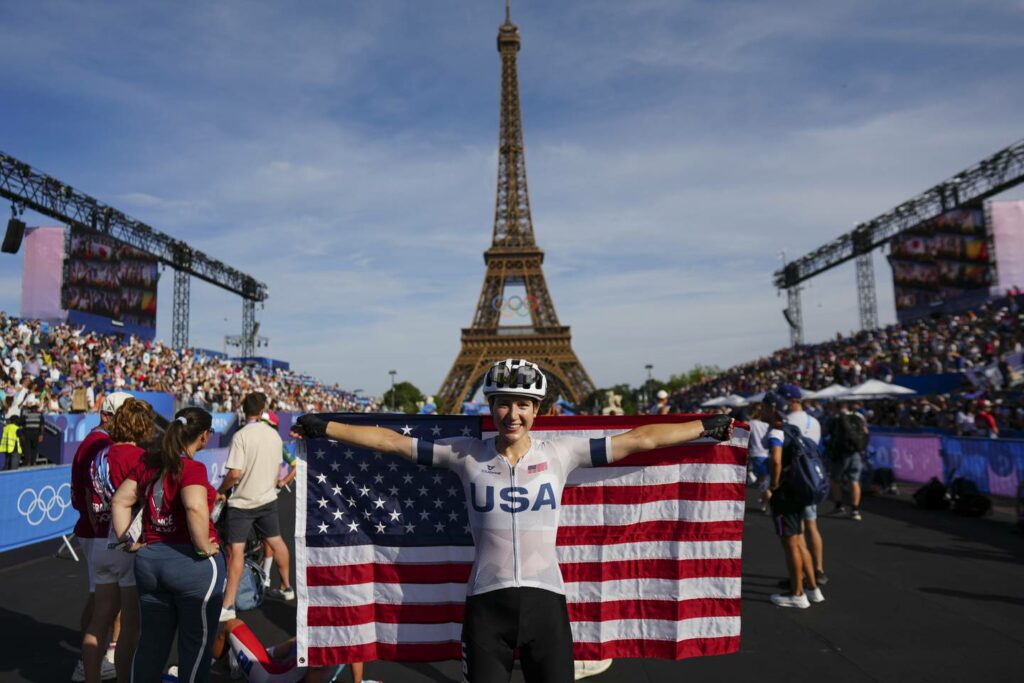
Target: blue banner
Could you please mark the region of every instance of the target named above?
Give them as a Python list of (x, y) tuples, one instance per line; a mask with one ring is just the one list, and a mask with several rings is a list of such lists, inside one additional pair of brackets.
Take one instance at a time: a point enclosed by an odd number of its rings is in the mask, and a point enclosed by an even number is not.
[(71, 533), (78, 518), (78, 512), (71, 507), (70, 466), (55, 466), (0, 472), (0, 553), (10, 550)]

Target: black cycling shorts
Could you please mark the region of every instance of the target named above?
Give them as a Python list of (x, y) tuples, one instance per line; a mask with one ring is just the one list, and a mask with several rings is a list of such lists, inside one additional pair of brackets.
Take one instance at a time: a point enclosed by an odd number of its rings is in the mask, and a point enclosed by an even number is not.
[(463, 667), (464, 683), (507, 683), (511, 677), (516, 648), (526, 683), (571, 683), (574, 679), (573, 645), (565, 596), (539, 588), (522, 587), (495, 590), (467, 598), (462, 633)]

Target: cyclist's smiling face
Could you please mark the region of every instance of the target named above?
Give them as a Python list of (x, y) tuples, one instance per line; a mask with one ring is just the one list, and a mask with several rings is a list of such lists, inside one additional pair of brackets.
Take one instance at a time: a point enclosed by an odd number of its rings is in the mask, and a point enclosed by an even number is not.
[(505, 396), (499, 395), (494, 398), (492, 404), (492, 413), (499, 435), (512, 444), (527, 436), (537, 414), (538, 402), (526, 397), (516, 396)]

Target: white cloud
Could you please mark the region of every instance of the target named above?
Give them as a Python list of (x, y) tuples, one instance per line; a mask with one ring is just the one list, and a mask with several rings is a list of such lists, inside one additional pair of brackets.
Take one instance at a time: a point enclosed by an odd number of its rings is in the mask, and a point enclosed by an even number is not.
[[(0, 112), (14, 146), (5, 150), (266, 282), (272, 295), (258, 315), (274, 356), (346, 386), (381, 391), (392, 367), (426, 391), (435, 392), (457, 353), (460, 329), (471, 321), (484, 271), (481, 253), (490, 243), (495, 191), (499, 60), (492, 41), (501, 13), (469, 1), (443, 6), (315, 3), (300, 13), (272, 3), (165, 9), (128, 4), (41, 3), (41, 10), (13, 12), (0, 31), (0, 51), (13, 77), (0, 91), (30, 113)], [(661, 377), (701, 363), (740, 363), (786, 344), (789, 337), (771, 281), (781, 248), (793, 259), (1018, 138), (1021, 106), (1020, 41), (1002, 27), (1011, 10), (994, 2), (978, 9), (971, 30), (952, 31), (960, 5), (863, 3), (719, 4), (647, 1), (517, 5), (512, 11), (524, 34), (520, 68), (533, 218), (558, 316), (573, 329), (575, 348), (597, 383), (639, 382), (649, 361)], [(812, 280), (803, 296), (807, 339), (817, 340), (858, 325), (852, 265)], [(239, 329), (239, 300), (199, 282), (193, 286), (192, 340), (215, 349)], [(893, 319), (888, 265), (876, 258), (882, 320)], [(170, 337), (170, 276), (161, 285), (160, 337)], [(1, 307), (16, 311), (16, 297), (0, 292)]]

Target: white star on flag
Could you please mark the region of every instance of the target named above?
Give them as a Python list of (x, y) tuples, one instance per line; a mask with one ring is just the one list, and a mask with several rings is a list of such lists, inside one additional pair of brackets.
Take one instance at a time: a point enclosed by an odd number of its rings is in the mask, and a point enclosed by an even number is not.
[(389, 515), (390, 516), (392, 521), (396, 522), (398, 521), (400, 516), (402, 514), (396, 511), (392, 511)]
[(441, 522), (439, 522), (434, 525), (437, 532), (443, 532), (445, 528), (445, 525)]
[(369, 495), (370, 489), (364, 485), (363, 487), (359, 489), (359, 492), (362, 497), (366, 497)]
[(472, 435), (472, 431), (468, 426), (463, 428), (461, 431), (462, 436), (470, 436)]
[(328, 527), (326, 523), (320, 523), (318, 527), (320, 533), (324, 533), (328, 531)]
[(341, 464), (336, 462), (332, 462), (330, 465), (331, 470), (335, 472), (339, 471), (338, 470), (341, 466)]
[(352, 532), (358, 532), (359, 528), (357, 523), (354, 521), (348, 525), (348, 527)]
[(343, 517), (343, 513), (339, 510), (336, 510), (333, 514), (335, 520), (339, 520)]
[(327, 505), (329, 501), (326, 499), (322, 498), (318, 501), (320, 509), (321, 508), (325, 508)]
[(411, 435), (413, 429), (411, 426), (407, 425), (401, 428), (402, 433), (407, 436)]
[(325, 483), (328, 477), (324, 474), (319, 474), (316, 479), (318, 483)]
[(337, 496), (341, 494), (341, 487), (337, 485), (331, 488), (333, 495)]
[(354, 452), (350, 449), (346, 449), (348, 450), (344, 451), (344, 455), (347, 460), (351, 460), (353, 458)]
[(407, 533), (413, 533), (414, 531), (414, 526), (412, 523), (408, 523), (404, 525), (405, 531)]
[(442, 430), (440, 426), (436, 425), (435, 426), (431, 428), (432, 435), (434, 436), (438, 436), (441, 434)]
[(376, 526), (376, 528), (378, 533), (382, 533), (384, 532), (386, 528), (384, 524), (379, 522)]
[(386, 501), (381, 498), (376, 499), (378, 500), (373, 501), (376, 508), (377, 509), (382, 509), (384, 506)]

